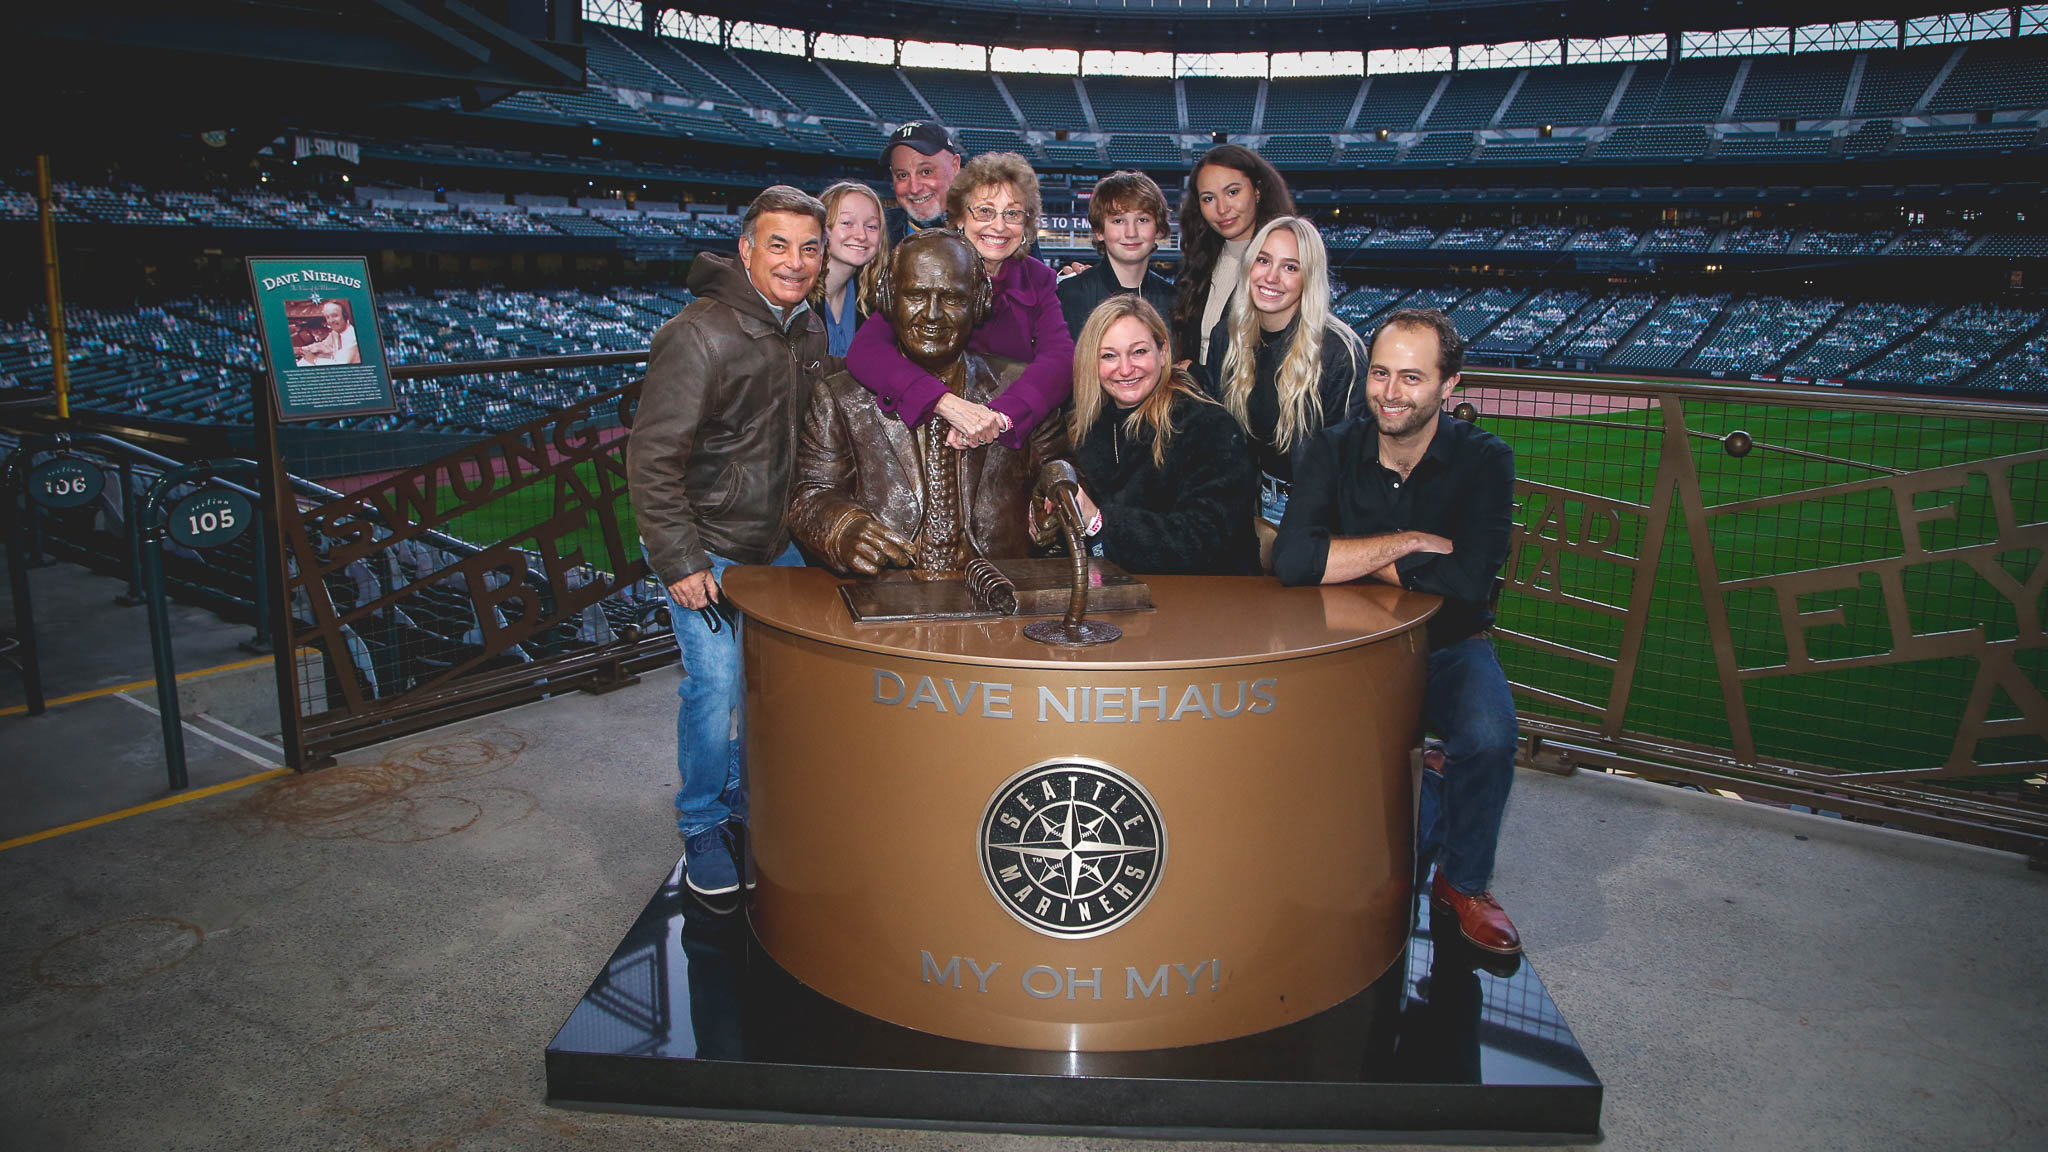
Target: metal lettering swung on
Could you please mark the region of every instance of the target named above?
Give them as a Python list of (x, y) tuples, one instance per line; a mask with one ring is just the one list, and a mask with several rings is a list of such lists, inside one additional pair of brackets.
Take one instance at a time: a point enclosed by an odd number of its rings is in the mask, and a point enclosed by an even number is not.
[[(570, 621), (646, 576), (646, 565), (618, 524), (617, 510), (627, 498), (623, 435), (607, 437), (595, 426), (598, 413), (613, 413), (627, 429), (642, 386), (637, 381), (417, 466), (374, 479), (351, 494), (308, 509), (287, 500), (280, 523), (290, 562), (284, 593), (295, 601), (290, 643), (326, 652), (344, 701), (337, 711), (353, 717), (408, 708), (472, 673), (491, 669), (507, 654)], [(354, 672), (350, 652), (364, 644), (355, 633), (384, 628), (402, 611), (451, 591), (461, 595), (474, 626), (449, 657), (374, 685)], [(492, 529), (498, 540), (466, 546), (435, 531), (459, 516), (500, 507), (516, 519)], [(336, 602), (331, 585), (354, 566), (368, 572), (355, 599)], [(542, 485), (548, 500), (505, 499)], [(599, 537), (591, 555), (580, 541), (593, 525)], [(520, 649), (526, 659), (547, 657)]]

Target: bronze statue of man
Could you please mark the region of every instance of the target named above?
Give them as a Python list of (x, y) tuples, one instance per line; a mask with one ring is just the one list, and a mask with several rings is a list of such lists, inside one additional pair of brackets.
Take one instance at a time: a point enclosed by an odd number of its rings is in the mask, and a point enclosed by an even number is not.
[[(870, 392), (848, 372), (840, 372), (815, 387), (801, 432), (790, 515), (793, 536), (841, 574), (874, 575), (886, 566), (936, 572), (958, 570), (973, 558), (1005, 559), (1030, 555), (1028, 504), (1034, 482), (1043, 463), (1067, 455), (1064, 421), (1043, 421), (1020, 452), (995, 443), (960, 450), (945, 445), (943, 420), (914, 429), (881, 411)], [(967, 352), (968, 339), (990, 308), (991, 284), (975, 251), (960, 233), (927, 229), (896, 247), (880, 304), (906, 357), (962, 397), (985, 405), (1020, 375), (1025, 364)]]

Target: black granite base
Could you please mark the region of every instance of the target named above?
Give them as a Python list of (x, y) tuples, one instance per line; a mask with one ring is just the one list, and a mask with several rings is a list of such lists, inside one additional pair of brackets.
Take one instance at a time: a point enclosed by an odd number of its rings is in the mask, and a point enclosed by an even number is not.
[(937, 1037), (877, 1020), (828, 1000), (784, 972), (755, 942), (743, 914), (708, 913), (681, 886), (678, 872), (668, 876), (546, 1051), (549, 1103), (567, 1107), (817, 1122), (1153, 1135), (1359, 1139), (1385, 1134), (1556, 1139), (1597, 1135), (1603, 1087), (1529, 964), (1486, 956), (1456, 938), (1433, 939), (1425, 906), (1404, 958), (1359, 996), (1307, 1020), (1233, 1041), (1143, 1052), (1073, 1053), (1009, 1049)]

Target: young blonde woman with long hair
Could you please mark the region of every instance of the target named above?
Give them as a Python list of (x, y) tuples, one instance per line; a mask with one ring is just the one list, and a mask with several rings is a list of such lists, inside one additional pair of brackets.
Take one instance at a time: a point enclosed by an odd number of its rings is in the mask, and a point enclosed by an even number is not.
[(1367, 358), (1361, 338), (1334, 315), (1326, 249), (1314, 225), (1302, 217), (1286, 216), (1269, 221), (1254, 235), (1227, 321), (1212, 342), (1209, 359), (1215, 394), (1243, 428), (1264, 478), (1262, 511), (1275, 522), (1284, 506), (1286, 485), (1292, 478), (1291, 454), (1317, 431), (1335, 425), (1365, 409), (1364, 369)]
[(1237, 422), (1201, 389), (1185, 369), (1176, 368), (1167, 323), (1158, 310), (1138, 294), (1117, 294), (1092, 310), (1075, 344), (1073, 406), (1068, 422), (1075, 463), (1083, 479), (1082, 511), (1090, 529), (1091, 550), (1135, 574), (1251, 574), (1260, 571), (1251, 522), (1256, 500), (1256, 473)]
[(825, 270), (812, 293), (811, 302), (826, 321), (830, 355), (845, 356), (860, 322), (878, 310), (880, 286), (888, 261), (889, 246), (881, 198), (872, 188), (862, 182), (849, 180), (830, 185), (819, 197), (827, 213)]

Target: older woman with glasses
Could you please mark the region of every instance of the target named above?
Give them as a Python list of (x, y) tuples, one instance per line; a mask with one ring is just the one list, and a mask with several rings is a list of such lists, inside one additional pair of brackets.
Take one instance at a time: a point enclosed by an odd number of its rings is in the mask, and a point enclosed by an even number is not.
[(977, 156), (963, 167), (947, 193), (948, 224), (961, 230), (979, 255), (993, 286), (992, 307), (968, 344), (971, 352), (1028, 363), (1025, 373), (986, 406), (962, 398), (902, 356), (885, 316), (872, 317), (861, 326), (847, 355), (847, 368), (861, 384), (876, 394), (878, 405), (914, 428), (935, 415), (949, 423), (948, 444), (966, 449), (999, 439), (1010, 448), (1023, 449), (1032, 430), (1065, 403), (1071, 390), (1074, 346), (1060, 305), (1053, 271), (1030, 255), (1041, 210), (1041, 196), (1035, 172), (1021, 156), (1006, 151)]

